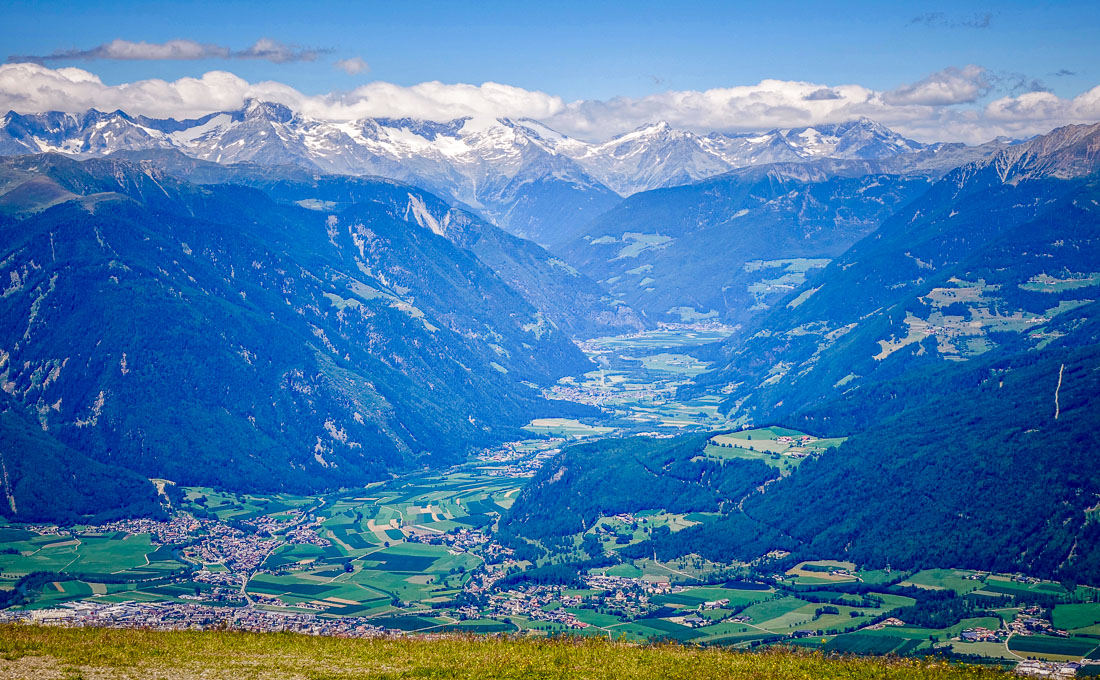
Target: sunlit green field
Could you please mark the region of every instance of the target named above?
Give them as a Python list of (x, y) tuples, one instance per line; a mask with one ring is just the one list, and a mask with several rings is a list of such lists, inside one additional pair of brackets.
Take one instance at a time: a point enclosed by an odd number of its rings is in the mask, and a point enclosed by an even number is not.
[[(65, 602), (96, 597), (106, 602), (123, 600), (161, 599), (169, 594), (152, 592), (167, 583), (167, 579), (186, 566), (176, 559), (171, 548), (152, 544), (149, 534), (96, 534), (76, 532), (73, 536), (40, 535), (17, 528), (0, 528), (0, 542), (5, 550), (0, 555), (0, 588), (9, 589), (21, 577), (34, 572), (53, 572), (62, 575), (44, 587), (32, 604), (32, 608), (54, 607)], [(149, 589), (144, 593), (138, 592), (143, 587)]]
[(831, 447), (839, 446), (845, 438), (812, 438), (804, 443), (799, 438), (806, 436), (804, 432), (778, 427), (764, 427), (713, 436), (704, 452), (705, 457), (721, 460), (735, 458), (759, 460), (780, 470), (783, 475), (787, 475), (801, 464), (807, 457), (819, 455)]
[[(255, 575), (246, 587), (249, 593), (277, 598), (283, 607), (335, 616), (386, 616), (406, 606), (453, 599), (467, 579), (469, 572), (481, 564), (482, 559), (469, 553), (454, 553), (445, 546), (414, 542), (414, 537), (427, 539), (455, 529), (482, 527), (510, 506), (520, 485), (516, 479), (489, 476), (473, 471), (412, 478), (399, 483), (326, 497), (326, 503), (314, 512), (323, 519), (317, 534), (332, 543), (325, 547), (307, 544), (285, 545), (274, 551), (261, 566), (277, 573)], [(411, 629), (430, 628), (448, 621), (434, 621)]]
[(982, 581), (976, 572), (964, 570), (940, 569), (931, 569), (918, 572), (910, 576), (902, 585), (914, 585), (920, 587), (934, 589), (945, 589), (952, 590), (960, 594), (964, 594), (977, 590), (982, 587)]
[(185, 499), (188, 503), (200, 502), (202, 507), (221, 520), (249, 520), (264, 516), (280, 517), (281, 513), (310, 505), (314, 502), (312, 498), (279, 494), (262, 495), (242, 494), (233, 494), (203, 487), (193, 487), (188, 490)]
[(569, 438), (579, 438), (607, 434), (613, 431), (611, 427), (589, 425), (574, 419), (558, 418), (542, 418), (533, 420), (523, 428), (535, 434), (540, 435), (558, 436)]
[(22, 540), (5, 540), (3, 544), (10, 552), (0, 555), (0, 569), (9, 576), (21, 575), (35, 571), (52, 571), (74, 573), (116, 574), (129, 571), (152, 572), (168, 567), (167, 572), (180, 567), (179, 563), (163, 564), (171, 561), (171, 553), (157, 552), (157, 546), (152, 545), (148, 535), (102, 535), (80, 534), (69, 536), (32, 535), (27, 532), (16, 534), (14, 530), (5, 530), (8, 535)]
[(729, 424), (727, 419), (718, 413), (719, 396), (712, 395), (689, 399), (677, 399), (675, 390), (709, 369), (709, 365), (691, 355), (692, 348), (724, 339), (729, 334), (728, 330), (710, 329), (666, 328), (634, 335), (593, 339), (582, 344), (582, 348), (600, 368), (580, 376), (570, 376), (559, 381), (562, 387), (594, 391), (602, 395), (599, 405), (606, 413), (606, 424), (621, 432), (662, 430), (677, 431), (688, 429), (725, 429)]

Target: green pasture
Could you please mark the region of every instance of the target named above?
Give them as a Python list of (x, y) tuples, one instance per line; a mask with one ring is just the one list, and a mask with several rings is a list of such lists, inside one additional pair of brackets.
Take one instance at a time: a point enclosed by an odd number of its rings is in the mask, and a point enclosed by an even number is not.
[(1068, 630), (1090, 627), (1100, 622), (1100, 603), (1085, 603), (1083, 604), (1059, 604), (1053, 610), (1052, 622), (1056, 628)]
[(37, 571), (50, 571), (77, 574), (101, 574), (138, 579), (153, 578), (180, 569), (183, 565), (173, 558), (169, 549), (153, 545), (149, 534), (129, 535), (85, 535), (63, 536), (35, 535), (27, 536), (30, 532), (14, 533), (9, 531), (6, 536), (22, 539), (3, 542), (5, 547), (19, 552), (10, 554), (0, 554), (0, 569), (7, 577), (16, 577)]
[(1094, 651), (1100, 644), (1100, 640), (1095, 638), (1073, 637), (1068, 638), (1034, 635), (1036, 636), (1013, 636), (1008, 642), (1009, 649), (1023, 656), (1032, 656), (1042, 658), (1082, 658)]
[(538, 435), (560, 436), (570, 438), (582, 438), (607, 434), (613, 431), (613, 428), (586, 424), (574, 419), (560, 418), (539, 418), (529, 422), (524, 429)]
[(930, 569), (920, 571), (908, 577), (901, 585), (912, 585), (932, 589), (943, 589), (952, 590), (960, 594), (968, 593), (981, 588), (983, 584), (982, 580), (967, 579), (966, 576), (980, 575), (974, 572), (964, 570), (942, 569)]

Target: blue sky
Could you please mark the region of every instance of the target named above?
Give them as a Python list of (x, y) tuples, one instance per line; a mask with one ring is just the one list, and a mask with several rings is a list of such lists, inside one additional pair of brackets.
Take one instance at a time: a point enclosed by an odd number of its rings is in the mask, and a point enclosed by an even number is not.
[[(756, 82), (765, 78), (862, 85), (882, 90), (913, 81), (946, 66), (978, 64), (993, 71), (1025, 75), (1066, 97), (1100, 83), (1100, 2), (897, 3), (887, 2), (628, 2), (353, 2), (138, 2), (7, 2), (0, 29), (0, 42), (11, 55), (46, 55), (56, 50), (88, 48), (118, 38), (155, 43), (178, 37), (243, 49), (263, 36), (299, 46), (334, 50), (313, 62), (276, 64), (263, 61), (233, 61), (230, 70), (249, 80), (279, 80), (309, 94), (348, 88), (374, 78), (405, 85), (430, 80), (477, 83), (493, 81), (554, 93), (569, 100), (637, 96), (668, 89), (703, 89)], [(172, 79), (228, 66), (223, 60), (124, 62), (102, 60), (91, 68), (108, 84), (153, 77)], [(370, 65), (369, 72), (350, 76), (332, 67), (333, 60), (358, 56)], [(89, 67), (88, 61), (72, 60), (50, 64)], [(1064, 70), (1076, 75), (1052, 76)]]
[[(0, 107), (65, 107), (66, 97), (39, 98), (31, 78), (72, 78), (67, 66), (88, 71), (107, 87), (158, 79), (176, 81), (218, 71), (232, 72), (246, 83), (214, 92), (207, 105), (154, 107), (155, 94), (133, 98), (132, 108), (152, 114), (183, 115), (245, 96), (268, 96), (325, 113), (319, 99), (374, 103), (341, 110), (442, 116), (455, 99), (419, 91), (413, 99), (436, 98), (438, 106), (425, 108), (381, 87), (386, 84), (407, 87), (433, 81), (449, 84), (501, 83), (528, 92), (549, 93), (556, 101), (500, 106), (503, 115), (551, 116), (570, 131), (601, 136), (658, 115), (701, 130), (768, 125), (767, 115), (748, 111), (756, 92), (741, 93), (735, 106), (722, 97), (698, 97), (690, 116), (683, 102), (662, 93), (748, 86), (769, 79), (861, 88), (845, 94), (845, 106), (813, 106), (781, 118), (776, 125), (868, 114), (927, 138), (943, 128), (943, 137), (975, 141), (998, 134), (1029, 134), (1061, 123), (1091, 119), (1100, 91), (1081, 98), (1100, 83), (1100, 2), (895, 3), (889, 2), (600, 2), (569, 0), (554, 2), (267, 2), (34, 2), (7, 0), (0, 29), (0, 41), (8, 55), (38, 58), (51, 74), (9, 71), (6, 82), (0, 73)], [(48, 58), (61, 51), (103, 56), (100, 46), (119, 40), (158, 45), (175, 39), (209, 47), (216, 58), (185, 59)], [(312, 60), (234, 58), (261, 39), (316, 52)], [(74, 86), (71, 106), (131, 104), (119, 90), (91, 94)], [(370, 68), (347, 74), (335, 62), (361, 58)], [(566, 119), (560, 109), (577, 101), (600, 102)], [(903, 99), (889, 93), (917, 83), (924, 94)], [(264, 80), (287, 85), (293, 92), (251, 87)], [(786, 100), (776, 95), (767, 111), (782, 115)], [(928, 94), (937, 87), (952, 92), (938, 98)], [(874, 98), (877, 106), (859, 106), (860, 99)], [(794, 103), (811, 98), (800, 89)], [(1026, 94), (1038, 91), (1052, 93), (1044, 98)]]

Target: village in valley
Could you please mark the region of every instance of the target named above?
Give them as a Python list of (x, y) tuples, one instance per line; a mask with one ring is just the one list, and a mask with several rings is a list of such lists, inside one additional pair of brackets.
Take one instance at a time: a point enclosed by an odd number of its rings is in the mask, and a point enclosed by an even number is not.
[[(1064, 677), (1092, 665), (1100, 639), (1081, 634), (1100, 623), (1100, 605), (1075, 600), (1100, 597), (1100, 592), (1079, 588), (1071, 595), (1059, 585), (1020, 575), (1002, 575), (945, 569), (913, 573), (862, 570), (845, 562), (804, 563), (783, 572), (754, 571), (687, 558), (664, 563), (651, 559), (622, 561), (579, 574), (573, 584), (537, 583), (520, 577), (532, 565), (493, 539), (493, 524), (514, 500), (521, 484), (565, 443), (559, 437), (511, 443), (445, 474), (417, 476), (356, 491), (318, 497), (234, 496), (207, 489), (188, 489), (168, 520), (133, 519), (82, 527), (29, 526), (0, 528), (9, 550), (0, 556), (3, 584), (11, 589), (28, 570), (57, 574), (26, 588), (27, 603), (0, 611), (0, 620), (58, 625), (180, 629), (221, 628), (359, 637), (447, 634), (455, 632), (544, 635), (596, 635), (629, 640), (669, 639), (692, 644), (717, 644), (750, 649), (773, 644), (792, 644), (843, 652), (945, 655), (1008, 664), (1035, 676)], [(748, 430), (714, 437), (706, 455), (780, 455), (794, 464), (814, 452), (818, 440), (805, 435)], [(915, 604), (921, 589), (988, 597), (992, 605), (940, 630), (906, 624), (897, 613)], [(676, 530), (705, 518), (646, 513), (606, 516), (590, 531), (613, 552), (628, 527), (664, 525)], [(844, 586), (877, 585), (872, 591)]]
[[(1100, 589), (1072, 587), (1019, 574), (1000, 574), (945, 567), (925, 570), (869, 569), (841, 560), (792, 561), (787, 551), (773, 550), (751, 564), (711, 562), (694, 555), (664, 561), (621, 553), (657, 531), (673, 533), (718, 519), (716, 513), (647, 511), (606, 515), (566, 542), (567, 549), (591, 551), (582, 570), (543, 578), (556, 562), (553, 550), (535, 559), (499, 538), (500, 524), (528, 480), (572, 442), (630, 428), (633, 433), (668, 438), (688, 427), (715, 430), (696, 458), (718, 462), (739, 459), (762, 461), (783, 476), (842, 442), (779, 427), (752, 428), (736, 422), (718, 422), (711, 403), (677, 403), (670, 398), (683, 372), (695, 370), (694, 358), (668, 353), (644, 362), (631, 354), (650, 337), (593, 343), (589, 350), (604, 358), (602, 369), (561, 385), (556, 397), (600, 404), (613, 414), (608, 424), (558, 419), (531, 422), (531, 438), (486, 450), (451, 470), (415, 473), (365, 487), (320, 495), (234, 494), (211, 488), (175, 488), (166, 519), (128, 519), (83, 526), (0, 525), (0, 595), (10, 605), (0, 610), (0, 620), (67, 626), (278, 631), (350, 637), (427, 636), (461, 633), (598, 636), (633, 641), (663, 640), (746, 649), (788, 644), (835, 653), (925, 655), (1010, 667), (1037, 678), (1100, 674)], [(682, 345), (708, 338), (707, 331), (681, 331)]]

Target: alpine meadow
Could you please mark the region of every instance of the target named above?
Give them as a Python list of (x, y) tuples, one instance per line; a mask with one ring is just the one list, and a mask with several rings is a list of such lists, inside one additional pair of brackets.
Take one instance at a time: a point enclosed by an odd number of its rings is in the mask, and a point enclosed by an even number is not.
[(1100, 40), (1100, 6), (1090, 2), (818, 3), (495, 2), (137, 3), (14, 2), (0, 14), (0, 383), (0, 678), (727, 678), (731, 679), (1100, 677)]

